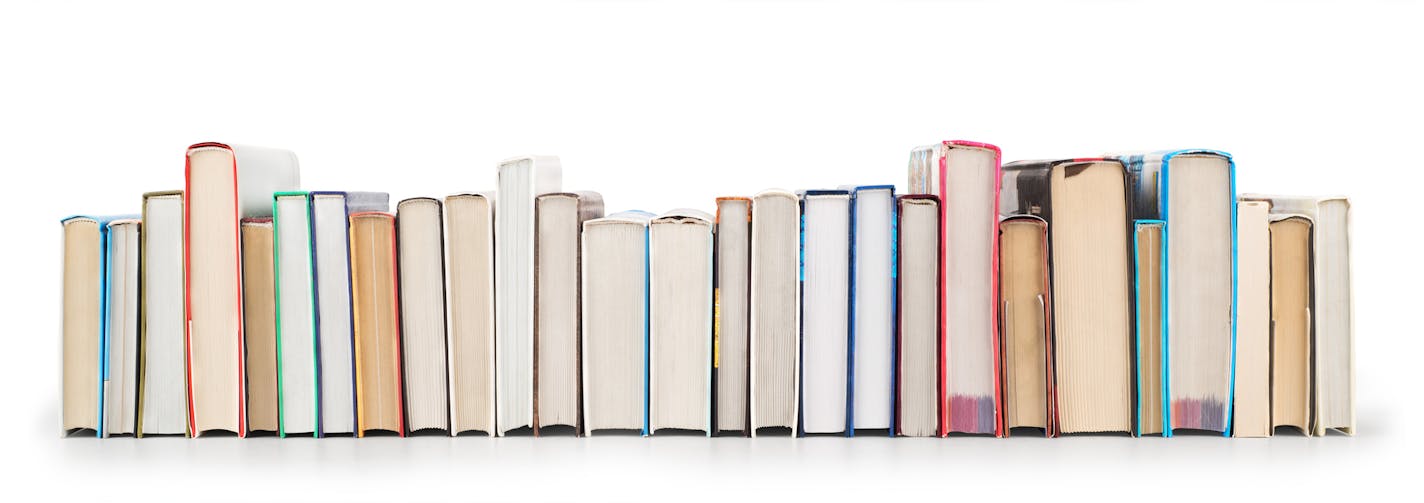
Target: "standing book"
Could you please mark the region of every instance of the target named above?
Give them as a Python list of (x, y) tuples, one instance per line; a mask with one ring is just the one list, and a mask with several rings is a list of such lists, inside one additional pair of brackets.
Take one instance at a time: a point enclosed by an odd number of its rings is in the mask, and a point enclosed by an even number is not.
[(246, 404), (249, 434), (261, 432), (275, 434), (279, 432), (279, 400), (276, 324), (276, 279), (275, 272), (273, 219), (269, 217), (243, 218), (240, 224), (243, 267), (243, 315), (247, 386)]
[(279, 403), (279, 436), (285, 437), (289, 434), (319, 436), (318, 422), (320, 407), (317, 377), (319, 367), (317, 362), (316, 313), (314, 304), (313, 263), (309, 201), (307, 192), (279, 192), (274, 195), (273, 210), (274, 255)]
[(649, 434), (669, 429), (712, 434), (712, 374), (713, 238), (712, 217), (698, 210), (680, 209), (670, 211), (652, 220), (649, 226), (649, 357)]
[(648, 412), (648, 254), (648, 227), (653, 215), (638, 211), (625, 211), (585, 222), (582, 240), (584, 267), (582, 271), (582, 332), (584, 428), (588, 436), (599, 430), (630, 430), (649, 435)]
[(848, 390), (847, 433), (853, 435), (856, 430), (885, 430), (893, 437), (895, 420), (895, 387), (894, 383), (896, 313), (896, 236), (897, 206), (893, 184), (850, 187), (850, 283), (849, 287), (850, 313), (848, 341)]
[(389, 213), (365, 212), (351, 215), (351, 269), (356, 358), (357, 436), (363, 437), (375, 432), (404, 436), (406, 432), (401, 364), (401, 345), (395, 217)]
[(183, 296), (184, 273), (182, 256), (183, 214), (183, 193), (179, 191), (147, 192), (143, 197), (140, 272), (140, 335), (139, 386), (137, 435), (186, 435), (186, 409), (183, 329), (184, 325)]
[(798, 397), (799, 383), (798, 328), (800, 324), (799, 293), (799, 202), (796, 194), (783, 190), (771, 189), (757, 194), (752, 203), (750, 282), (750, 329), (749, 336), (750, 428), (752, 437), (762, 432), (794, 433), (799, 421)]
[(104, 436), (104, 381), (106, 344), (109, 249), (109, 222), (132, 217), (101, 217), (73, 216), (61, 221), (63, 232), (62, 354), (61, 409), (62, 433), (67, 436), (87, 435)]
[(452, 436), (467, 432), (482, 432), (495, 436), (495, 397), (494, 212), (494, 196), (487, 193), (467, 193), (446, 197), (444, 209), (446, 250), (448, 342), (449, 386)]
[(750, 258), (751, 199), (742, 197), (721, 197), (716, 200), (714, 270), (714, 308), (713, 363), (715, 433), (733, 431), (748, 434), (748, 373)]
[(940, 300), (941, 286), (942, 242), (939, 234), (942, 227), (938, 196), (930, 194), (902, 195), (897, 201), (898, 228), (896, 249), (898, 270), (896, 276), (896, 329), (894, 389), (895, 418), (895, 434), (914, 437), (934, 437), (940, 433), (940, 345), (942, 341), (942, 304)]
[(1000, 222), (999, 304), (1003, 346), (1002, 379), (1005, 425), (1005, 436), (1020, 428), (1038, 430), (1051, 437), (1057, 434), (1054, 382), (1049, 239), (1048, 223), (1040, 216), (1021, 214), (1005, 217)]
[(850, 192), (843, 190), (816, 190), (805, 192), (801, 199), (800, 291), (801, 295), (800, 337), (799, 407), (801, 411), (797, 434), (849, 434), (848, 411), (849, 324), (850, 240)]
[(136, 435), (139, 348), (139, 284), (141, 224), (140, 219), (119, 219), (108, 223), (107, 280), (105, 330), (104, 408), (103, 437)]
[(1238, 253), (1238, 300), (1237, 343), (1233, 403), (1232, 434), (1236, 437), (1267, 437), (1271, 435), (1271, 325), (1272, 253), (1269, 210), (1270, 204), (1264, 201), (1240, 200), (1237, 205)]
[(447, 338), (442, 210), (440, 200), (431, 198), (410, 198), (398, 203), (396, 220), (398, 245), (401, 336), (401, 348), (406, 421), (406, 428), (412, 433), (426, 431), (449, 433)]
[(534, 366), (534, 391), (533, 434), (537, 435), (563, 427), (577, 435), (582, 430), (581, 409), (581, 347), (580, 312), (582, 258), (580, 240), (582, 226), (585, 221), (602, 217), (604, 210), (601, 196), (593, 192), (543, 194), (536, 198)]

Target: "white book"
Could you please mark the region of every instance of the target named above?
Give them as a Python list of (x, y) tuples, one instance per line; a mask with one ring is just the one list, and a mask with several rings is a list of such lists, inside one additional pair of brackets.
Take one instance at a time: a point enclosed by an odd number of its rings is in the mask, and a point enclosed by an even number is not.
[(807, 434), (841, 433), (847, 430), (849, 306), (850, 194), (843, 190), (807, 191), (802, 197), (801, 302), (801, 424), (800, 433)]
[(717, 199), (715, 268), (714, 315), (714, 352), (716, 416), (716, 431), (748, 431), (748, 352), (751, 226), (751, 199), (732, 197)]
[(532, 426), (533, 402), (534, 255), (535, 235), (534, 205), (537, 195), (560, 191), (561, 166), (557, 156), (529, 156), (509, 159), (498, 164), (498, 185), (499, 201), (495, 227), (496, 263), (495, 299), (497, 411), (496, 434), (501, 436), (511, 431)]
[(594, 192), (544, 194), (536, 198), (535, 291), (535, 365), (533, 431), (536, 436), (552, 427), (564, 427), (577, 435), (581, 428), (580, 379), (580, 310), (581, 250), (580, 239), (583, 221), (603, 217), (604, 208), (601, 196)]
[(183, 192), (145, 193), (141, 239), (141, 287), (140, 339), (141, 357), (138, 435), (185, 435), (187, 410), (183, 294), (184, 272), (183, 254)]
[(452, 436), (467, 432), (482, 432), (495, 435), (494, 254), (494, 199), (492, 194), (471, 193), (448, 196), (445, 201), (445, 257), (447, 292), (449, 398)]
[(441, 201), (431, 198), (410, 198), (397, 204), (396, 231), (398, 245), (400, 313), (404, 394), (407, 431), (414, 433), (424, 430), (449, 431), (447, 343)]
[(757, 194), (752, 203), (750, 318), (750, 427), (753, 437), (762, 429), (773, 428), (794, 434), (798, 421), (799, 359), (798, 355), (799, 299), (798, 267), (799, 263), (799, 204), (796, 194), (782, 190), (768, 190)]
[(107, 224), (109, 230), (107, 268), (106, 344), (107, 367), (104, 374), (104, 406), (103, 437), (136, 434), (138, 374), (140, 219), (119, 219)]
[(893, 186), (870, 186), (851, 189), (851, 289), (852, 307), (850, 333), (851, 368), (847, 371), (852, 383), (850, 417), (848, 422), (853, 429), (889, 429), (893, 428), (894, 398), (895, 299), (896, 263), (895, 243), (896, 223), (896, 200)]
[(933, 437), (938, 433), (939, 423), (938, 363), (941, 324), (939, 315), (940, 211), (937, 196), (912, 196), (899, 198), (898, 249), (898, 275), (896, 285), (900, 302), (898, 309), (898, 383), (896, 400), (899, 405), (895, 419), (895, 434), (916, 437)]
[(349, 214), (364, 212), (386, 212), (389, 208), (389, 195), (381, 192), (341, 192), (315, 191), (310, 194), (314, 281), (319, 361), (320, 435), (354, 435), (356, 427), (355, 373), (354, 360), (349, 228)]
[(648, 260), (648, 225), (653, 215), (644, 212), (626, 211), (585, 222), (582, 240), (582, 332), (584, 424), (586, 435), (598, 430), (633, 430), (648, 434), (647, 414)]
[(284, 437), (290, 434), (313, 435), (317, 434), (316, 365), (316, 326), (313, 293), (311, 231), (307, 192), (275, 194), (273, 214), (275, 291), (276, 295), (279, 405), (279, 436)]
[(1267, 437), (1271, 435), (1271, 306), (1271, 240), (1268, 214), (1270, 207), (1269, 202), (1244, 200), (1237, 203), (1238, 268), (1237, 305), (1238, 303), (1232, 433), (1236, 437)]
[(670, 211), (652, 220), (649, 229), (649, 369), (650, 403), (649, 434), (663, 429), (693, 430), (711, 434), (712, 374), (713, 237), (711, 216), (698, 210), (683, 209)]

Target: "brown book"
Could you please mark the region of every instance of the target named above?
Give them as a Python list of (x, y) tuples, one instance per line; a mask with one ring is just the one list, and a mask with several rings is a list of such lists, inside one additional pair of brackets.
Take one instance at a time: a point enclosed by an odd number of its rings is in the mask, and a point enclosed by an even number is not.
[(100, 350), (103, 322), (102, 317), (104, 245), (105, 222), (89, 217), (73, 217), (63, 221), (63, 266), (62, 345), (63, 361), (62, 384), (62, 432), (66, 435), (101, 435), (100, 426)]
[(1013, 216), (1000, 222), (1000, 303), (1003, 337), (1003, 386), (1007, 435), (1017, 428), (1037, 428), (1048, 434), (1053, 434), (1051, 350), (1049, 331), (1048, 225), (1043, 219), (1033, 216)]
[(358, 437), (374, 431), (390, 432), (401, 436), (405, 434), (403, 405), (397, 279), (395, 217), (389, 213), (363, 212), (350, 215), (351, 271), (356, 362), (357, 416)]
[(245, 218), (241, 221), (243, 273), (243, 319), (245, 334), (248, 387), (247, 404), (249, 431), (275, 433), (279, 430), (275, 302), (274, 291), (275, 285), (274, 266), (273, 227), (271, 217)]
[(1272, 359), (1271, 378), (1272, 428), (1293, 427), (1308, 436), (1312, 431), (1311, 418), (1312, 374), (1311, 358), (1313, 337), (1311, 311), (1312, 287), (1312, 221), (1305, 216), (1286, 216), (1270, 223), (1271, 243), (1271, 277)]
[(1164, 269), (1163, 264), (1164, 252), (1165, 222), (1160, 220), (1138, 220), (1134, 226), (1134, 269), (1136, 276), (1136, 353), (1138, 401), (1137, 435), (1163, 434), (1166, 428), (1164, 418), (1165, 402), (1163, 376), (1164, 363), (1162, 338), (1164, 323)]

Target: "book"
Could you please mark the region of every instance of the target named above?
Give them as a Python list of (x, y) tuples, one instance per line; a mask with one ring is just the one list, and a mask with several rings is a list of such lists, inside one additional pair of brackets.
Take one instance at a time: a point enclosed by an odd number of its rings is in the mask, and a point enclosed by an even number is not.
[(384, 212), (363, 212), (350, 215), (351, 271), (356, 368), (357, 437), (363, 437), (374, 432), (405, 435), (400, 324), (395, 216)]
[(813, 434), (844, 433), (848, 431), (848, 370), (850, 252), (850, 193), (844, 190), (815, 190), (806, 192), (801, 196), (800, 305), (799, 407), (798, 435)]
[(399, 301), (401, 326), (400, 333), (405, 407), (405, 427), (411, 432), (431, 431), (448, 432), (450, 428), (448, 380), (447, 341), (442, 206), (438, 199), (418, 197), (403, 200), (397, 206), (396, 218), (397, 256), (399, 263)]
[(112, 220), (107, 224), (108, 230), (106, 276), (104, 346), (104, 419), (102, 428), (104, 437), (135, 435), (137, 414), (139, 305), (139, 250), (141, 220), (132, 218)]
[(1168, 152), (1119, 156), (1128, 168), (1133, 218), (1165, 220), (1163, 265), (1165, 309), (1164, 347), (1166, 362), (1164, 436), (1171, 436), (1176, 429), (1208, 430), (1230, 436), (1231, 399), (1235, 328), (1235, 164), (1228, 153), (1206, 150), (1181, 150)]
[(109, 222), (133, 217), (128, 216), (91, 217), (87, 216), (72, 216), (61, 221), (63, 233), (62, 340), (61, 412), (62, 432), (64, 436), (104, 436), (106, 355), (108, 303)]
[(653, 215), (640, 211), (624, 211), (584, 222), (582, 239), (583, 276), (581, 280), (583, 421), (585, 434), (591, 435), (598, 430), (632, 430), (648, 434), (648, 271), (648, 227)]
[(179, 191), (149, 192), (143, 195), (140, 254), (139, 363), (136, 435), (186, 435), (186, 385), (183, 332), (184, 322), (183, 297), (184, 267), (182, 255), (183, 215), (183, 193)]
[(716, 200), (717, 211), (715, 216), (714, 291), (713, 365), (715, 433), (736, 431), (749, 435), (749, 409), (748, 396), (749, 348), (751, 199), (742, 197), (721, 197)]
[(895, 434), (914, 437), (934, 437), (940, 433), (940, 403), (942, 323), (941, 283), (942, 243), (939, 234), (942, 227), (938, 196), (930, 194), (901, 195), (897, 200), (898, 232), (892, 232), (897, 239), (896, 254), (895, 289), (896, 341), (893, 349), (895, 361), (893, 383), (895, 411), (893, 415)]
[(712, 395), (713, 255), (713, 216), (697, 210), (679, 209), (666, 212), (650, 221), (648, 233), (649, 333), (648, 345), (649, 391), (648, 433), (654, 434), (668, 429), (712, 433)]
[(1124, 432), (1129, 434), (1133, 428), (1133, 401), (1131, 284), (1127, 176), (1123, 163), (1115, 159), (1096, 158), (1049, 161), (1021, 161), (1003, 165), (1001, 211), (1006, 215), (1035, 215), (1047, 221), (1051, 250), (1049, 267), (1051, 291), (1050, 314), (1054, 407), (1056, 430), (1055, 434)]
[(187, 322), (185, 337), (188, 374), (188, 429), (195, 437), (214, 432), (226, 432), (245, 437), (247, 428), (244, 346), (239, 223), (240, 218), (271, 216), (273, 193), (299, 189), (299, 172), (295, 154), (287, 150), (229, 145), (218, 143), (198, 143), (187, 149), (185, 172), (185, 212), (184, 255), (188, 270), (185, 280), (185, 299)]
[(452, 436), (471, 431), (495, 435), (494, 252), (494, 199), (491, 193), (470, 193), (449, 196), (445, 200), (444, 215), (445, 221), (447, 296), (449, 387)]
[(560, 191), (561, 166), (557, 156), (529, 156), (509, 159), (500, 163), (497, 167), (499, 204), (495, 217), (496, 274), (495, 285), (496, 328), (495, 347), (497, 418), (495, 433), (500, 436), (517, 429), (532, 427), (533, 401), (534, 253), (535, 230), (534, 211), (535, 199), (538, 195)]
[(274, 239), (273, 219), (269, 217), (243, 218), (240, 223), (242, 253), (243, 315), (247, 388), (246, 407), (249, 433), (261, 432), (275, 434), (279, 432), (279, 400), (276, 322)]
[(1312, 286), (1312, 255), (1311, 244), (1313, 223), (1309, 217), (1301, 215), (1283, 215), (1270, 222), (1271, 246), (1271, 317), (1273, 321), (1271, 380), (1271, 428), (1291, 427), (1308, 436), (1312, 433), (1312, 352), (1313, 340), (1311, 312)]
[(751, 224), (750, 301), (749, 359), (750, 428), (753, 438), (763, 430), (794, 434), (799, 412), (797, 394), (799, 383), (798, 329), (800, 325), (799, 258), (799, 200), (796, 194), (782, 190), (772, 189), (758, 193), (753, 199)]
[(280, 438), (292, 434), (319, 436), (318, 419), (320, 415), (318, 381), (316, 314), (314, 303), (312, 233), (308, 192), (279, 192), (273, 195), (273, 236), (275, 289), (279, 429)]
[(1050, 437), (1057, 435), (1055, 406), (1051, 301), (1048, 223), (1036, 215), (1020, 214), (1005, 217), (999, 222), (1000, 233), (999, 304), (1003, 347), (1002, 382), (1006, 437), (1016, 429), (1035, 429)]
[(1233, 402), (1232, 433), (1234, 437), (1267, 437), (1271, 435), (1271, 321), (1272, 255), (1269, 209), (1269, 202), (1241, 200), (1237, 204), (1238, 275), (1237, 284), (1238, 308)]
[(895, 388), (894, 384), (896, 312), (896, 236), (897, 206), (893, 184), (850, 187), (850, 282), (849, 286), (850, 314), (848, 341), (849, 362), (847, 371), (849, 408), (847, 412), (847, 433), (853, 435), (856, 430), (886, 430), (892, 437), (895, 432)]
[(1355, 376), (1352, 276), (1350, 249), (1350, 201), (1344, 197), (1323, 197), (1243, 195), (1241, 199), (1270, 202), (1272, 218), (1288, 215), (1306, 217), (1312, 222), (1311, 272), (1310, 328), (1313, 334), (1310, 356), (1314, 384), (1312, 394), (1311, 435), (1323, 435), (1332, 430), (1348, 435), (1355, 434)]
[(1162, 434), (1170, 429), (1163, 412), (1167, 410), (1166, 371), (1168, 367), (1164, 347), (1166, 299), (1165, 280), (1165, 220), (1141, 219), (1135, 221), (1133, 229), (1135, 326), (1134, 353), (1136, 400), (1134, 435)]
[(909, 192), (937, 194), (942, 202), (945, 261), (941, 271), (945, 279), (943, 295), (945, 314), (945, 373), (942, 434), (959, 433), (1003, 435), (1000, 384), (997, 292), (998, 242), (997, 233), (1001, 155), (998, 147), (984, 143), (964, 141), (947, 141), (918, 148), (911, 153)]
[(537, 197), (535, 204), (535, 296), (533, 409), (532, 426), (534, 436), (562, 425), (577, 435), (582, 429), (581, 379), (580, 284), (582, 262), (580, 239), (583, 222), (604, 216), (602, 196), (593, 192), (543, 194)]
[(356, 411), (354, 341), (350, 258), (349, 215), (362, 212), (388, 212), (390, 195), (380, 192), (312, 191), (310, 195), (311, 243), (317, 341), (317, 376), (319, 404), (318, 430), (320, 436), (335, 435), (354, 435), (356, 430)]

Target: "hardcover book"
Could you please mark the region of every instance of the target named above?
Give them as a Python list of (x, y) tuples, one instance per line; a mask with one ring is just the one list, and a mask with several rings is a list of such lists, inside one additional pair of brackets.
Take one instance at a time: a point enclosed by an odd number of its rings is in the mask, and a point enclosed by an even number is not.
[(651, 221), (648, 232), (649, 288), (649, 433), (654, 434), (667, 429), (702, 432), (710, 436), (712, 432), (712, 373), (713, 237), (712, 216), (697, 210), (680, 209), (667, 212)]
[(896, 362), (893, 388), (896, 411), (893, 415), (895, 434), (916, 437), (930, 437), (939, 435), (941, 424), (939, 414), (941, 373), (940, 360), (942, 337), (942, 305), (940, 301), (941, 285), (942, 243), (939, 234), (942, 227), (938, 196), (929, 193), (900, 196), (897, 204), (898, 224), (896, 295), (899, 301), (895, 304), (897, 317), (894, 353)]
[(543, 194), (537, 197), (535, 205), (535, 263), (534, 392), (533, 431), (536, 436), (562, 425), (577, 435), (582, 429), (581, 412), (581, 382), (580, 281), (582, 268), (580, 238), (582, 225), (585, 221), (603, 217), (604, 208), (601, 196), (593, 192)]
[(61, 416), (63, 434), (67, 436), (92, 435), (103, 438), (105, 430), (105, 380), (107, 368), (108, 314), (110, 251), (109, 222), (133, 217), (127, 216), (105, 217), (74, 216), (62, 220), (63, 236), (62, 352), (63, 356)]
[(219, 430), (243, 436), (247, 433), (246, 388), (239, 227), (240, 218), (271, 216), (273, 193), (298, 189), (299, 177), (296, 156), (291, 151), (257, 147), (234, 147), (218, 143), (199, 143), (188, 148), (186, 165), (184, 254), (189, 273), (185, 278), (185, 303), (187, 307), (186, 350), (188, 365), (188, 428), (195, 437)]
[(717, 213), (715, 219), (713, 364), (715, 433), (737, 431), (749, 435), (749, 407), (748, 392), (749, 350), (751, 199), (739, 197), (717, 198)]
[(183, 336), (184, 324), (183, 296), (184, 266), (182, 257), (183, 213), (183, 193), (179, 191), (147, 192), (143, 197), (140, 257), (139, 355), (137, 436), (154, 435), (186, 435), (186, 385)]
[(849, 363), (847, 371), (849, 408), (847, 412), (848, 435), (856, 430), (884, 430), (893, 437), (895, 430), (895, 388), (894, 384), (896, 312), (896, 234), (897, 206), (893, 185), (850, 187), (850, 273), (849, 298), (851, 302), (848, 339)]
[(486, 193), (470, 193), (448, 196), (445, 201), (445, 258), (448, 294), (447, 298), (449, 387), (452, 435), (470, 432), (483, 432), (491, 436), (495, 434), (494, 255), (494, 196)]
[(104, 410), (105, 415), (103, 437), (136, 435), (139, 342), (139, 276), (141, 223), (139, 219), (126, 218), (108, 222), (107, 284), (105, 329)]
[(274, 195), (273, 209), (274, 261), (279, 402), (279, 437), (295, 434), (318, 436), (318, 419), (320, 415), (317, 384), (318, 365), (316, 351), (317, 345), (312, 263), (313, 259), (309, 205), (307, 192), (279, 192)]
[(999, 288), (1003, 346), (1002, 381), (1005, 424), (1005, 436), (1020, 428), (1040, 430), (1046, 436), (1057, 436), (1053, 359), (1048, 223), (1035, 215), (1013, 215), (1000, 220), (1000, 283)]
[(389, 213), (364, 212), (351, 215), (351, 274), (354, 317), (356, 371), (357, 436), (363, 437), (375, 432), (404, 436), (406, 432), (403, 407), (404, 403), (401, 364), (401, 345), (395, 217)]
[(1238, 252), (1237, 321), (1237, 335), (1233, 403), (1232, 434), (1236, 437), (1268, 437), (1272, 434), (1271, 415), (1271, 324), (1272, 252), (1269, 213), (1270, 206), (1268, 202), (1240, 200), (1237, 204)]
[(750, 282), (750, 430), (753, 437), (763, 430), (794, 434), (799, 421), (797, 392), (800, 388), (799, 381), (798, 328), (800, 324), (799, 293), (799, 206), (797, 196), (790, 192), (772, 189), (757, 194), (752, 203)]
[(448, 433), (449, 427), (446, 307), (441, 202), (432, 198), (410, 198), (397, 204), (396, 233), (398, 243), (401, 343), (406, 428), (411, 432), (436, 431)]
[(582, 282), (582, 332), (584, 428), (588, 436), (599, 430), (632, 430), (649, 435), (648, 414), (648, 254), (648, 225), (653, 215), (644, 212), (626, 211), (585, 222), (582, 243), (584, 264)]
[(273, 219), (269, 217), (242, 218), (240, 225), (243, 267), (243, 315), (247, 386), (246, 406), (249, 433), (261, 432), (275, 434), (279, 432), (279, 399), (276, 325), (275, 272)]
[(958, 433), (1003, 435), (1000, 381), (997, 293), (999, 188), (1002, 156), (998, 147), (983, 143), (963, 141), (946, 141), (916, 149), (911, 153), (909, 192), (935, 194), (941, 198), (944, 228), (942, 232), (945, 253), (943, 298), (945, 313), (945, 373), (941, 434)]
[(850, 193), (844, 190), (817, 190), (805, 192), (801, 199), (801, 242), (800, 285), (801, 299), (799, 401), (800, 413), (797, 435), (813, 434), (848, 433), (848, 366), (850, 251)]
[(1167, 409), (1166, 371), (1169, 367), (1164, 349), (1166, 289), (1165, 281), (1166, 269), (1164, 269), (1166, 221), (1142, 219), (1135, 221), (1133, 229), (1135, 326), (1134, 352), (1136, 404), (1135, 435), (1163, 434), (1171, 428), (1163, 414)]

